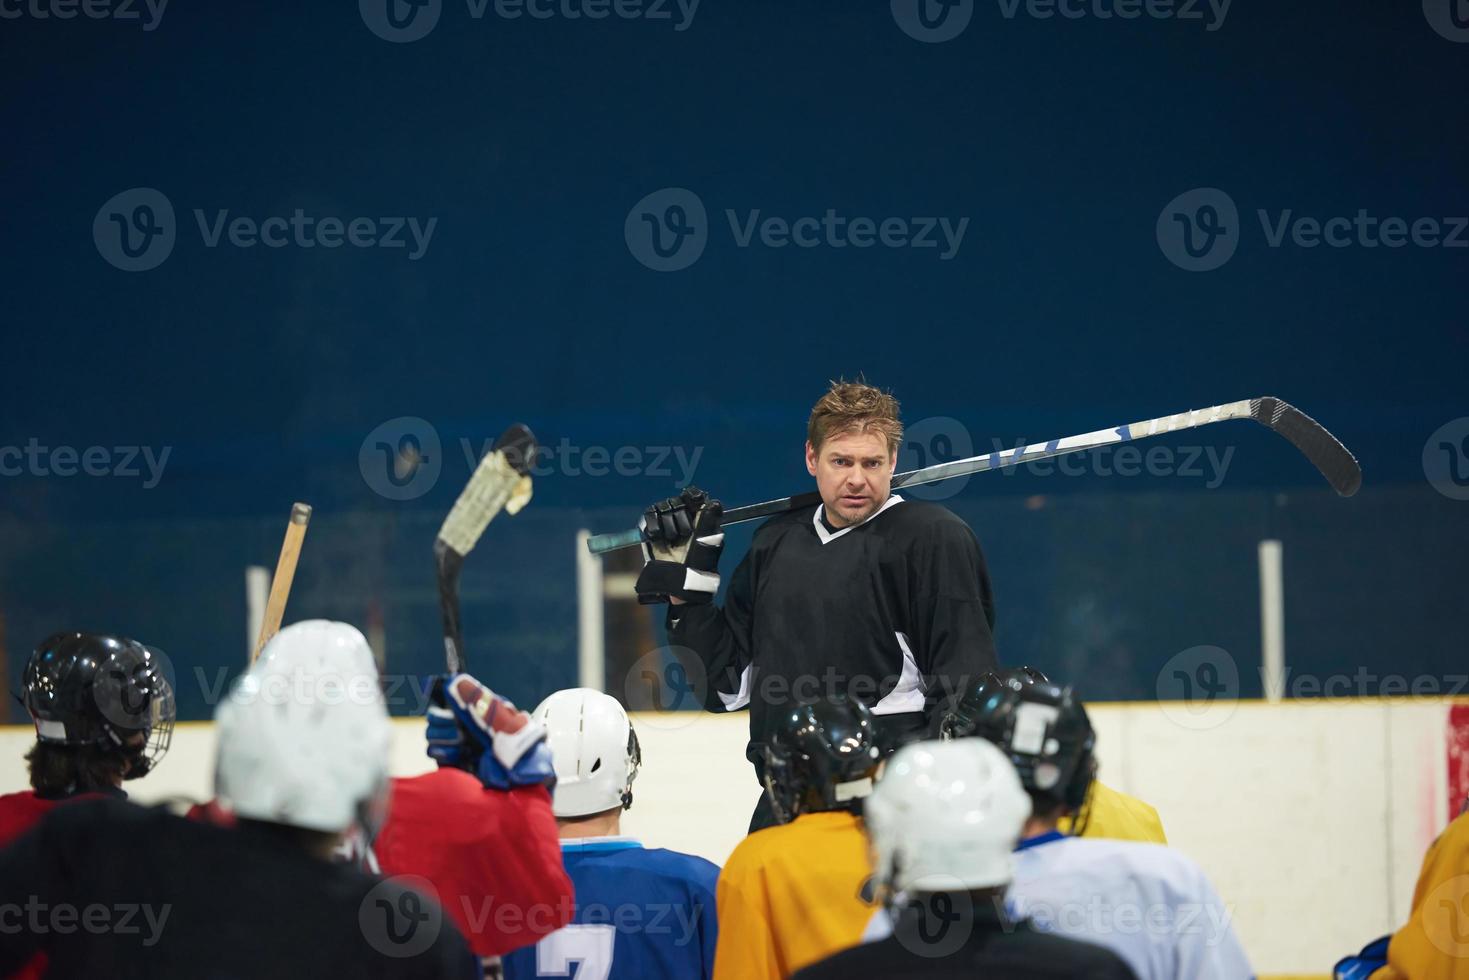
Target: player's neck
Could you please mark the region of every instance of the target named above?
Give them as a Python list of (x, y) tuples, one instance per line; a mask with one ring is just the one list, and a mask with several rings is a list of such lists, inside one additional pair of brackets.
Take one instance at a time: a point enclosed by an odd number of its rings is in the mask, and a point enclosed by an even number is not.
[(558, 819), (558, 834), (561, 840), (569, 839), (617, 836), (621, 834), (620, 821), (620, 810), (615, 810), (607, 813), (597, 814), (588, 817), (562, 820)]
[(1027, 819), (1022, 829), (1021, 840), (1027, 839), (1057, 830), (1058, 822), (1054, 820), (1039, 819), (1032, 817)]

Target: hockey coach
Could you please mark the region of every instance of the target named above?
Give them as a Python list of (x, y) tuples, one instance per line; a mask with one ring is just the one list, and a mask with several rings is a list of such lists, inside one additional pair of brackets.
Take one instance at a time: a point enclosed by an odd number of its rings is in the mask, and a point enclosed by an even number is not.
[[(647, 561), (635, 586), (642, 603), (668, 603), (669, 642), (695, 652), (708, 679), (704, 708), (716, 712), (751, 709), (751, 738), (746, 754), (765, 783), (765, 735), (791, 706), (843, 695), (867, 704), (883, 721), (888, 747), (927, 731), (934, 708), (997, 665), (993, 639), (994, 605), (988, 573), (977, 538), (965, 522), (938, 504), (905, 499), (891, 490), (903, 430), (896, 398), (862, 382), (836, 382), (816, 404), (808, 421), (805, 460), (822, 502), (772, 518), (756, 530), (749, 552), (736, 569), (722, 608), (713, 602), (720, 584), (721, 504), (693, 486), (647, 510), (640, 524)], [(751, 821), (751, 832), (775, 822), (764, 796)]]

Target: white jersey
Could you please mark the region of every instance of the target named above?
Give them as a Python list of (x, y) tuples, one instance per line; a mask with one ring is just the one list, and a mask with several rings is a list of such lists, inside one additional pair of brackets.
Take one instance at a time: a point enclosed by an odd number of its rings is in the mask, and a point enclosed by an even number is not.
[(1053, 832), (1023, 841), (1013, 856), (1015, 876), (1007, 895), (1007, 905), (1014, 915), (1032, 918), (1037, 928), (1105, 946), (1121, 956), (1141, 980), (1169, 980), (1185, 976), (1191, 980), (1246, 980), (1254, 975), (1231, 924), (1231, 912), (1197, 864), (1178, 851), (1162, 845), (1097, 838), (1075, 838)]

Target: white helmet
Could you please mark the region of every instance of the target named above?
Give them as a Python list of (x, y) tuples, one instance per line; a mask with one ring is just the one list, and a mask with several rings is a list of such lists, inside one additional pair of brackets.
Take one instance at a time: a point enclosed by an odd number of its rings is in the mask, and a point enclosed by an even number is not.
[(370, 836), (379, 828), (386, 813), (391, 730), (370, 648), (360, 631), (345, 623), (314, 620), (286, 626), (267, 644), (259, 660), (238, 681), (217, 712), (216, 796), (236, 816), (326, 832), (339, 832), (358, 823)]
[(927, 741), (906, 746), (890, 758), (876, 787), (864, 802), (863, 817), (877, 855), (876, 881), (895, 891), (925, 892), (969, 890), (1003, 885), (1012, 878), (1011, 852), (1031, 811), (1031, 802), (1012, 764), (999, 749), (985, 739), (971, 738), (947, 742)]
[(641, 763), (639, 742), (627, 714), (615, 699), (590, 687), (560, 690), (547, 697), (533, 712), (534, 719), (544, 724), (557, 778), (553, 796), (554, 816), (564, 818), (587, 816), (620, 807), (626, 809), (632, 805), (631, 787)]

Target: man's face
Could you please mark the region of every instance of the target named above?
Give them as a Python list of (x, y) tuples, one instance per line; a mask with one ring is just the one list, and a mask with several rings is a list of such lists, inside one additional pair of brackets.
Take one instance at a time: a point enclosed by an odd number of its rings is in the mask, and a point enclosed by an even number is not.
[(828, 522), (837, 527), (851, 526), (866, 519), (887, 501), (896, 464), (896, 452), (889, 452), (887, 441), (879, 432), (846, 432), (828, 438), (818, 453), (808, 441), (806, 445), (807, 471), (815, 477)]

